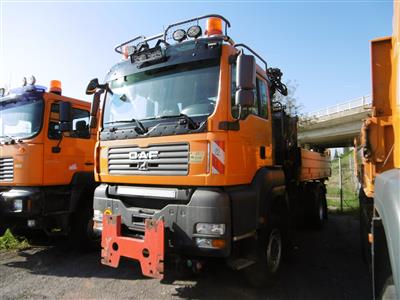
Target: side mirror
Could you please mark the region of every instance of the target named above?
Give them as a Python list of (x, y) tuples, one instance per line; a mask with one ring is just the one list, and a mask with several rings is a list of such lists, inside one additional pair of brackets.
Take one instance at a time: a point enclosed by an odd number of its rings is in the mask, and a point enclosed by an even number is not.
[(69, 102), (61, 102), (59, 108), (60, 106), (60, 131), (63, 132), (70, 131), (71, 127), (71, 103)]
[(100, 97), (104, 92), (103, 88), (94, 94), (92, 103), (91, 104), (90, 118), (89, 123), (90, 128), (96, 128), (97, 126), (97, 114), (99, 107), (100, 101)]
[(241, 52), (238, 57), (237, 62), (236, 81), (236, 85), (235, 104), (241, 107), (248, 107), (253, 105), (255, 96), (254, 92), (256, 85), (256, 65), (254, 56), (250, 55), (246, 55)]
[(99, 82), (97, 78), (95, 78), (91, 80), (88, 85), (86, 89), (86, 93), (87, 95), (91, 95), (95, 93), (97, 89), (98, 87), (99, 89)]

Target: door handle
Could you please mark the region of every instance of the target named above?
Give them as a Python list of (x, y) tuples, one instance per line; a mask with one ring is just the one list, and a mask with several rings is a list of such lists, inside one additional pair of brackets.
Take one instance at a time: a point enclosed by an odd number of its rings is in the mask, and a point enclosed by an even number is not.
[(266, 158), (265, 147), (266, 146), (260, 146), (260, 157), (261, 159), (265, 159)]

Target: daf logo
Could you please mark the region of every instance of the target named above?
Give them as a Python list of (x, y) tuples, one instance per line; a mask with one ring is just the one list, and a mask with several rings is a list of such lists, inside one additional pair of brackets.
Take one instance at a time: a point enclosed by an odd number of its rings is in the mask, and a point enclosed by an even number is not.
[(143, 171), (147, 171), (148, 169), (148, 165), (147, 161), (142, 161), (144, 162), (139, 162), (137, 168), (139, 169), (137, 170)]
[(139, 151), (137, 152), (130, 152), (129, 155), (129, 159), (132, 160), (148, 160), (157, 159), (158, 157), (158, 151)]

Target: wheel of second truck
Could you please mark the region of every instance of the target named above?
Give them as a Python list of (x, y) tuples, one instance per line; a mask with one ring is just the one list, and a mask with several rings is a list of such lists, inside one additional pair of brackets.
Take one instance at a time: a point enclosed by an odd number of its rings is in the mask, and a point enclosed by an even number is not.
[(6, 230), (7, 230), (7, 227), (6, 227), (2, 225), (0, 225), (0, 237), (4, 235)]
[(365, 195), (363, 188), (360, 188), (359, 195), (359, 215), (360, 237), (360, 246), (362, 257), (365, 263), (369, 266), (371, 265), (371, 245), (368, 240), (368, 236), (371, 232), (371, 226), (373, 207), (373, 200)]
[(256, 262), (244, 270), (246, 278), (252, 286), (259, 287), (272, 284), (277, 278), (281, 267), (283, 252), (283, 246), (284, 244), (282, 231), (279, 226), (272, 226), (267, 230), (263, 230), (260, 234), (256, 246)]
[(94, 250), (100, 247), (100, 237), (95, 234), (93, 228), (93, 209), (91, 203), (85, 203), (79, 206), (77, 210), (73, 215), (71, 219), (71, 231), (69, 239), (70, 247), (75, 248), (86, 251)]

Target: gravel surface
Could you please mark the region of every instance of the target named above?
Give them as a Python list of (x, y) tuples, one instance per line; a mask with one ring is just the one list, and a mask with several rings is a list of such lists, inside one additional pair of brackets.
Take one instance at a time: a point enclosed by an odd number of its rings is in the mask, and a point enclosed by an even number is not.
[(284, 264), (279, 280), (272, 287), (257, 289), (249, 287), (241, 273), (232, 271), (221, 261), (210, 262), (201, 274), (195, 276), (189, 275), (180, 276), (174, 275), (162, 282), (142, 277), (137, 263), (133, 261), (122, 261), (119, 268), (115, 269), (100, 265), (99, 253), (71, 253), (52, 247), (42, 247), (21, 251), (0, 252), (0, 299), (7, 299), (117, 299), (239, 299), (371, 299), (371, 291), (367, 268), (362, 261), (359, 246), (358, 221), (351, 216), (332, 215), (321, 231), (300, 231), (297, 237), (297, 248)]

